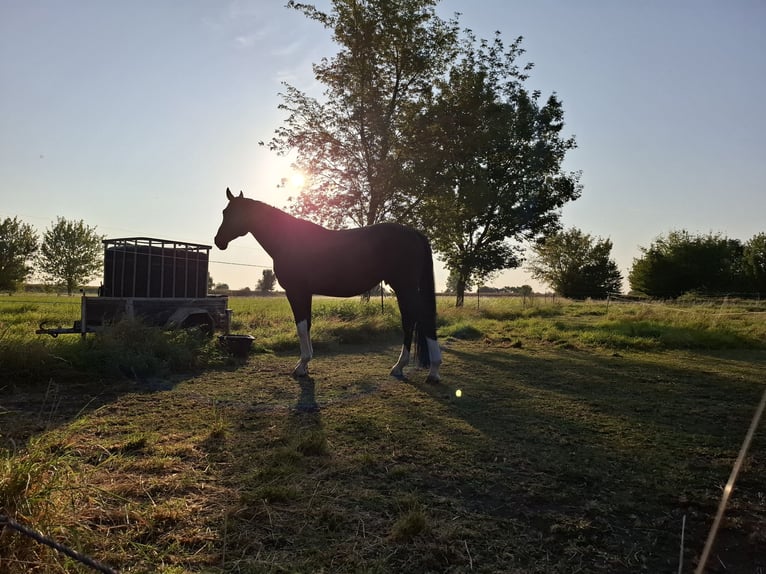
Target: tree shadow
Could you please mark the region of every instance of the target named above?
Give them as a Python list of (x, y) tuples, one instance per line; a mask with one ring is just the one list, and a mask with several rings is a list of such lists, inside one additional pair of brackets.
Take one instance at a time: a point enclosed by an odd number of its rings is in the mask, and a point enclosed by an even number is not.
[[(679, 549), (674, 536), (657, 536), (657, 532), (677, 532), (683, 515), (688, 515), (686, 560), (698, 558), (721, 493), (714, 485), (724, 484), (763, 387), (757, 369), (746, 364), (735, 370), (736, 359), (713, 370), (709, 362), (722, 359), (700, 355), (695, 367), (685, 363), (673, 368), (641, 356), (608, 356), (561, 348), (543, 353), (488, 349), (453, 348), (445, 352), (445, 380), (460, 382), (442, 386), (413, 382), (412, 387), (435, 402), (434, 414), (422, 408), (417, 417), (433, 432), (451, 432), (440, 413), (445, 410), (479, 434), (463, 436), (461, 452), (483, 471), (436, 481), (444, 491), (463, 501), (467, 508), (499, 518), (518, 517), (534, 527), (549, 546), (563, 553), (572, 540), (589, 540), (610, 557), (612, 571), (630, 571), (629, 560), (632, 551), (636, 567), (651, 564), (655, 572), (671, 567)], [(738, 485), (739, 502), (730, 509), (730, 527), (719, 550), (722, 562), (734, 568), (766, 564), (766, 550), (756, 542), (766, 535), (763, 529), (766, 511), (759, 502), (758, 476), (766, 472), (763, 460), (756, 452), (751, 454), (752, 466)], [(763, 353), (755, 360), (764, 363)]]

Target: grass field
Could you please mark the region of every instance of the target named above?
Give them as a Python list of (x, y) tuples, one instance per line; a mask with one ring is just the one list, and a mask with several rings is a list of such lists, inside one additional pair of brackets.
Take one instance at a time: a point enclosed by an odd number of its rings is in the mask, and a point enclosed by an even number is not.
[[(79, 300), (20, 295), (0, 298), (0, 512), (123, 572), (209, 573), (336, 572), (480, 572), (484, 573), (665, 572), (694, 571), (729, 474), (766, 383), (766, 304), (741, 302), (692, 305), (544, 302), (523, 305), (519, 299), (488, 299), (456, 310), (447, 299), (439, 301), (439, 336), (444, 350), (443, 385), (422, 384), (425, 373), (412, 368), (407, 383), (386, 376), (399, 351), (398, 314), (393, 303), (317, 299), (314, 305), (312, 380), (296, 381), (288, 376), (297, 359), (297, 342), (286, 302), (281, 298), (232, 299), (236, 331), (256, 337), (253, 352), (244, 360), (227, 357), (213, 341), (193, 333), (163, 333), (127, 322), (98, 337), (39, 337), (32, 332), (46, 318), (69, 325), (79, 314)], [(762, 573), (766, 567), (766, 435), (761, 423), (738, 480), (706, 572)], [(86, 567), (7, 528), (0, 535), (0, 572), (92, 572)]]

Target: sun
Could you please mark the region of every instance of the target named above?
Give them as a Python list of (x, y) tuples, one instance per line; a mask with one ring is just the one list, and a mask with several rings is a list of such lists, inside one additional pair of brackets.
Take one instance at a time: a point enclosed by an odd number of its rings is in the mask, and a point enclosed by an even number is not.
[(306, 179), (305, 175), (299, 171), (295, 171), (290, 175), (289, 180), (289, 184), (291, 188), (297, 189), (301, 189), (305, 185)]

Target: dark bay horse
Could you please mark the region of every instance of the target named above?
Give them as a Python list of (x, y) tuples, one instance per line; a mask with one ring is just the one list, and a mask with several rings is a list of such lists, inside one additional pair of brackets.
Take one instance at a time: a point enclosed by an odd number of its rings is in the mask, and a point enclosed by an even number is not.
[(404, 378), (403, 368), (409, 363), (413, 332), (417, 337), (417, 351), (419, 366), (429, 368), (428, 381), (438, 382), (441, 354), (436, 338), (436, 308), (432, 252), (427, 238), (417, 231), (399, 224), (385, 223), (349, 230), (328, 230), (316, 224), (296, 218), (264, 203), (244, 197), (242, 193), (235, 197), (227, 187), (226, 194), (229, 202), (223, 213), (223, 220), (215, 238), (215, 245), (223, 251), (233, 239), (251, 233), (273, 259), (275, 275), (284, 289), (294, 315), (300, 346), (300, 360), (292, 373), (294, 377), (308, 376), (308, 364), (313, 355), (310, 337), (312, 295), (348, 297), (364, 293), (384, 280), (396, 294), (401, 316), (404, 338), (400, 357), (389, 373), (394, 377)]

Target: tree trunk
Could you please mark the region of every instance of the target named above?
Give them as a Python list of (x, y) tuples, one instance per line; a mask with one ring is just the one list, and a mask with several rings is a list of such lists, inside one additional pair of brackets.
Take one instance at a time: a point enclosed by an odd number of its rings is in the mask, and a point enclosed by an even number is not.
[(463, 307), (464, 303), (466, 285), (466, 281), (464, 277), (460, 276), (457, 281), (456, 286), (456, 300), (455, 307)]

